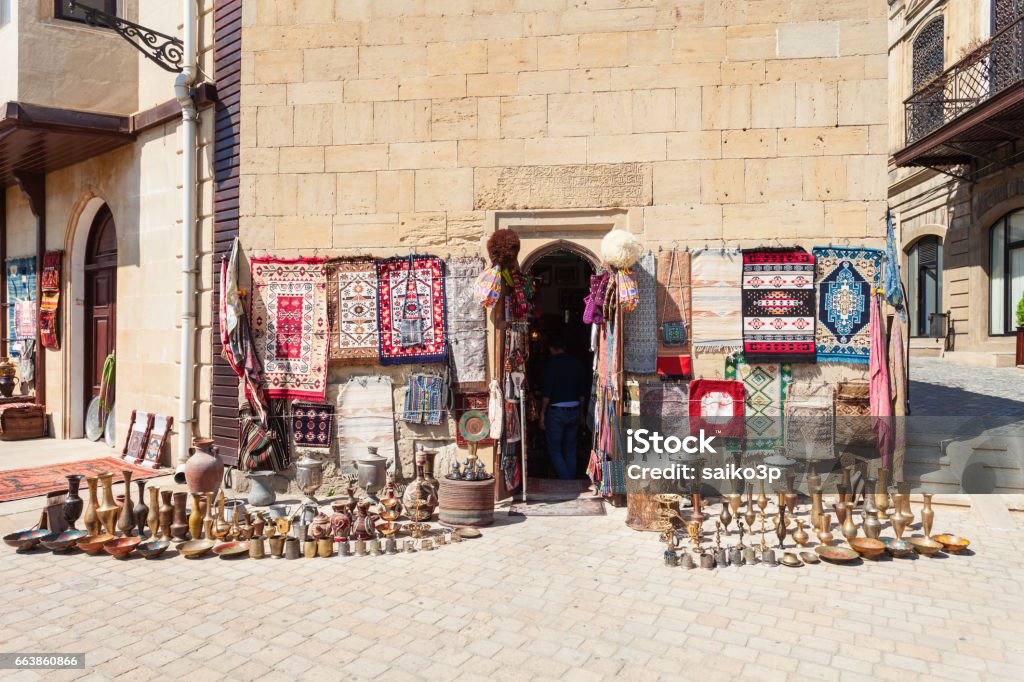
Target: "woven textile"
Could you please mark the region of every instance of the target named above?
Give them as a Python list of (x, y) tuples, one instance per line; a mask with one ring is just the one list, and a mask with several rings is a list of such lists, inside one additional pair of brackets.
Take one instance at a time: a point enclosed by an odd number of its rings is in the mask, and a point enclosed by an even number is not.
[(835, 441), (839, 446), (872, 447), (876, 443), (871, 423), (870, 385), (863, 381), (850, 381), (838, 383), (835, 398), (836, 431)]
[(34, 257), (26, 257), (6, 260), (7, 278), (7, 299), (10, 306), (7, 311), (8, 319), (8, 331), (14, 339), (34, 339), (36, 319), (35, 310), (36, 280), (36, 263)]
[(352, 377), (339, 392), (337, 409), (339, 453), (341, 460), (353, 460), (366, 454), (368, 446), (376, 446), (381, 456), (391, 458), (395, 456), (395, 431), (392, 386), (390, 378), (385, 376)]
[(869, 370), (870, 396), (870, 409), (872, 417), (872, 427), (875, 438), (875, 445), (880, 455), (883, 468), (889, 468), (893, 447), (892, 402), (884, 325), (880, 308), (880, 296), (871, 295), (871, 348)]
[(870, 354), (870, 321), (869, 298), (872, 288), (877, 288), (881, 277), (882, 251), (875, 249), (826, 247), (815, 247), (813, 253), (816, 263), (816, 279), (818, 283), (818, 322), (815, 335), (817, 359), (867, 364)]
[(377, 261), (379, 325), (379, 362), (384, 365), (445, 362), (447, 355), (447, 333), (444, 264), (438, 257), (418, 256), (393, 258)]
[(639, 302), (636, 308), (624, 316), (623, 330), (624, 336), (624, 369), (628, 372), (640, 374), (650, 374), (656, 371), (658, 349), (657, 288), (655, 273), (655, 257), (653, 253), (644, 253), (633, 267), (633, 273), (637, 286)]
[(889, 372), (893, 402), (893, 451), (891, 471), (894, 472), (894, 481), (903, 483), (903, 472), (906, 449), (906, 406), (907, 372), (905, 356), (906, 349), (903, 338), (902, 325), (897, 321), (892, 327), (889, 343), (889, 359), (890, 365)]
[(317, 403), (294, 401), (291, 406), (292, 426), (292, 431), (295, 447), (329, 449), (331, 443), (334, 414), (334, 406), (328, 403)]
[(762, 455), (771, 454), (783, 448), (783, 414), (786, 392), (792, 380), (792, 368), (789, 363), (773, 364), (749, 364), (742, 353), (726, 359), (725, 379), (740, 380), (745, 388), (745, 436), (742, 449), (749, 454)]
[(709, 352), (734, 352), (742, 347), (742, 292), (741, 288), (742, 274), (742, 254), (737, 250), (707, 250), (700, 252), (694, 257), (692, 267), (692, 340), (694, 348)]
[(744, 355), (749, 363), (794, 362), (815, 362), (815, 319), (814, 258), (803, 249), (760, 249), (743, 252), (743, 270), (742, 291)]
[[(656, 270), (657, 286), (657, 323), (659, 328), (665, 323), (684, 322), (688, 330), (692, 326), (691, 313), (691, 255), (689, 251), (673, 250), (658, 254)], [(658, 356), (690, 355), (690, 345), (689, 340), (682, 345), (668, 346), (663, 343), (659, 333)]]
[(39, 320), (41, 343), (43, 347), (55, 350), (60, 350), (59, 323), (58, 311), (60, 299), (62, 251), (47, 251), (43, 257), (43, 268), (40, 282), (42, 291), (39, 314)]
[(310, 258), (287, 260), (266, 257), (251, 259), (252, 287), (252, 332), (257, 355), (263, 368), (267, 397), (273, 399), (293, 399), (321, 401), (325, 398), (329, 327), (327, 315), (326, 277), (322, 259)]
[(248, 405), (241, 409), (239, 432), (239, 468), (243, 471), (282, 471), (290, 465), (291, 461), (286, 444), (277, 427), (281, 421), (278, 417), (271, 421), (269, 426), (264, 426)]
[(831, 385), (807, 382), (794, 382), (789, 386), (784, 407), (784, 432), (786, 455), (792, 458), (811, 460), (826, 460), (833, 458), (834, 442), (834, 409), (835, 391)]
[(690, 432), (694, 434), (702, 430), (707, 434), (727, 438), (740, 438), (744, 437), (745, 391), (744, 384), (738, 381), (698, 379), (690, 382), (689, 400)]
[(474, 300), (474, 289), (476, 278), (484, 268), (484, 261), (479, 258), (456, 258), (448, 261), (446, 283), (449, 344), (451, 352), (452, 384), (479, 384), (483, 386), (487, 378), (486, 372), (487, 342), (485, 309)]
[(419, 374), (412, 374), (409, 379), (401, 420), (408, 423), (430, 425), (440, 425), (444, 411), (445, 393), (443, 378), (435, 375)]
[(377, 275), (373, 259), (349, 259), (327, 262), (330, 329), (330, 359), (346, 361), (352, 364), (371, 363), (377, 359), (378, 352)]
[(689, 387), (687, 383), (680, 383), (662, 382), (664, 383), (642, 384), (640, 388), (640, 416), (672, 420), (673, 427), (679, 423), (679, 433), (688, 432), (689, 406)]

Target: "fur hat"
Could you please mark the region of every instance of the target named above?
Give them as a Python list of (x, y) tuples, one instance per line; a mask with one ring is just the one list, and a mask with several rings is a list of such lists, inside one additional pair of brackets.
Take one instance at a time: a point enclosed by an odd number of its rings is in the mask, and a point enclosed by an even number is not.
[(601, 256), (606, 263), (617, 269), (628, 269), (634, 264), (643, 252), (643, 246), (634, 234), (625, 230), (613, 230), (606, 234), (601, 243)]
[(518, 260), (520, 249), (520, 240), (517, 234), (511, 229), (500, 229), (493, 233), (487, 242), (487, 249), (492, 265), (497, 265), (512, 270), (517, 269), (519, 265)]

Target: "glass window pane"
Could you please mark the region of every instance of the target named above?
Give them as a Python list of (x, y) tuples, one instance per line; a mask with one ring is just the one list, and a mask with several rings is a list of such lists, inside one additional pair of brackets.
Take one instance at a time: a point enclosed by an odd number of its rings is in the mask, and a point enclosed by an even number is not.
[(919, 279), (917, 275), (919, 268), (919, 252), (920, 242), (912, 247), (908, 255), (908, 272), (907, 283), (909, 284), (907, 295), (910, 308), (909, 323), (910, 328), (909, 332), (911, 336), (920, 336), (920, 304), (918, 298)]
[(931, 268), (922, 270), (922, 336), (928, 336), (931, 332), (931, 315), (937, 312), (937, 305), (938, 283), (936, 270)]
[(1024, 211), (1020, 211), (1008, 216), (1008, 221), (1010, 225), (1010, 233), (1009, 242), (1024, 241)]
[(1005, 265), (1004, 261), (1005, 239), (1005, 223), (1001, 221), (991, 230), (990, 257), (990, 334), (1001, 334), (1006, 333), (1004, 321), (1006, 312), (1005, 289)]
[(1010, 259), (1011, 289), (1010, 308), (1010, 328), (1006, 331), (1012, 331), (1016, 323), (1015, 311), (1018, 303), (1024, 295), (1024, 248), (1011, 250)]

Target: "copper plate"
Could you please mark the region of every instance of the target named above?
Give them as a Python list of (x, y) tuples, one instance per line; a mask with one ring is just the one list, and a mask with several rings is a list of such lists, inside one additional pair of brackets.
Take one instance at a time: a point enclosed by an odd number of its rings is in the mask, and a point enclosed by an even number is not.
[(941, 534), (932, 536), (932, 539), (942, 544), (944, 548), (947, 552), (958, 553), (964, 551), (969, 546), (970, 542), (968, 539), (958, 536), (950, 534)]
[(823, 559), (832, 562), (841, 563), (853, 561), (859, 558), (859, 554), (852, 549), (836, 546), (820, 545), (815, 548), (815, 552)]
[(79, 540), (77, 544), (78, 548), (90, 554), (95, 554), (103, 550), (104, 544), (109, 541), (115, 539), (115, 536), (108, 534), (101, 534), (99, 535), (87, 536)]
[(103, 544), (103, 550), (117, 558), (125, 558), (134, 551), (141, 542), (141, 538), (137, 537), (125, 537), (113, 539)]
[(908, 541), (918, 553), (927, 556), (933, 555), (943, 549), (943, 545), (935, 540), (921, 536), (909, 537)]
[(180, 553), (187, 558), (197, 558), (207, 553), (213, 548), (215, 543), (210, 540), (193, 540), (177, 545), (177, 548)]
[(849, 540), (849, 545), (862, 556), (869, 558), (875, 558), (881, 555), (885, 551), (886, 547), (884, 543), (876, 539), (856, 537)]
[(465, 527), (455, 531), (461, 538), (466, 539), (472, 539), (481, 537), (482, 534), (480, 530), (475, 528), (469, 527)]
[(244, 555), (248, 556), (249, 546), (249, 542), (240, 541), (221, 543), (212, 548), (213, 553), (223, 558), (229, 558)]

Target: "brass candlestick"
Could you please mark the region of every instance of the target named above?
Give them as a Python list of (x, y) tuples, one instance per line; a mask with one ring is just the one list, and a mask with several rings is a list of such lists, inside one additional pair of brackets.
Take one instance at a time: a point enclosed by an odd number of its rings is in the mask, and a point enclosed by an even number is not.
[(756, 548), (760, 553), (770, 548), (769, 547), (766, 542), (765, 534), (766, 530), (766, 515), (763, 511), (760, 515), (760, 542)]
[(722, 525), (720, 521), (716, 521), (715, 542), (715, 550), (717, 554), (721, 549), (721, 533)]

